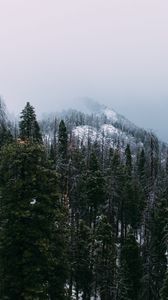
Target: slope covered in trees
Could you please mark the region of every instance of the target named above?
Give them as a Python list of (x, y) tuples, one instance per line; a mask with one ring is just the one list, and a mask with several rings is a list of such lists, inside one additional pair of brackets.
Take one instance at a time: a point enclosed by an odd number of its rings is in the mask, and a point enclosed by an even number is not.
[[(168, 300), (167, 240), (168, 200), (168, 167), (167, 146), (159, 141), (155, 135), (133, 126), (129, 129), (126, 121), (122, 124), (120, 119), (113, 121), (102, 115), (87, 115), (73, 111), (62, 116), (56, 116), (51, 120), (44, 120), (38, 123), (34, 108), (28, 102), (21, 113), (19, 125), (19, 132), (13, 129), (7, 119), (4, 106), (1, 104), (0, 125), (0, 237), (0, 299), (19, 300), (48, 300), (96, 299), (107, 300)], [(110, 136), (105, 133), (96, 136), (86, 131), (85, 137), (73, 133), (80, 126), (94, 127), (97, 131), (105, 125), (112, 126), (117, 130)]]

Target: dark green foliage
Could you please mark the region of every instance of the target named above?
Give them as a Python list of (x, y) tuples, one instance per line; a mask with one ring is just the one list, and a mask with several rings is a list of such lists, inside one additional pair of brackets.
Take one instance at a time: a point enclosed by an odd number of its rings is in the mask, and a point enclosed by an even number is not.
[(144, 149), (142, 149), (139, 156), (138, 163), (138, 173), (140, 180), (140, 181), (143, 185), (144, 187), (145, 185), (145, 177), (146, 173), (145, 175), (146, 160)]
[[(168, 204), (168, 198), (167, 179), (166, 182), (166, 186), (164, 189), (164, 183), (161, 184), (162, 188), (157, 196), (158, 196), (158, 201), (157, 201), (155, 209), (153, 213), (153, 219), (151, 233), (151, 243), (152, 265), (152, 281), (153, 285), (154, 299), (159, 299), (160, 293), (162, 294), (163, 299), (167, 299), (166, 296), (166, 284), (167, 272), (166, 274), (167, 266), (167, 243), (168, 239), (167, 228), (168, 212), (167, 208)], [(167, 292), (167, 298), (168, 296), (168, 290)]]
[(95, 254), (94, 253), (95, 266), (94, 270), (95, 274), (96, 287), (102, 300), (110, 300), (114, 298), (115, 297), (116, 289), (115, 283), (116, 275), (116, 249), (112, 227), (108, 222), (107, 217), (101, 215), (101, 219), (97, 227), (95, 237), (96, 237)]
[[(98, 135), (93, 141), (90, 127), (86, 135), (81, 141), (81, 136), (76, 137), (73, 130), (74, 126), (79, 125), (95, 126), (99, 130), (104, 123), (111, 124), (106, 116), (99, 116), (81, 114), (73, 111), (69, 116), (64, 116), (64, 120), (53, 118), (52, 122), (41, 122), (45, 142), (42, 144), (42, 138), (34, 109), (28, 101), (21, 115), (20, 128), (20, 136), (18, 140), (17, 125), (13, 129), (7, 118), (4, 105), (0, 100), (0, 252), (0, 300), (71, 300), (78, 299), (89, 300), (93, 299), (108, 300), (168, 300), (168, 286), (167, 263), (166, 257), (167, 249), (168, 178), (167, 147), (160, 144), (155, 136), (146, 132), (127, 128), (126, 132), (132, 135), (138, 144), (132, 143), (125, 145), (125, 139), (121, 136), (116, 135), (113, 140), (106, 138), (103, 133), (101, 142)], [(127, 126), (116, 121), (115, 126), (121, 130)], [(16, 141), (12, 143), (11, 131)]]
[(59, 125), (58, 140), (58, 151), (56, 163), (56, 167), (59, 173), (60, 177), (59, 183), (61, 190), (62, 198), (64, 202), (65, 200), (65, 199), (68, 195), (68, 138), (67, 129), (63, 120), (62, 120)]
[(167, 245), (165, 237), (165, 234), (168, 217), (167, 205), (168, 203), (168, 191), (166, 187), (166, 190), (162, 190), (152, 216), (152, 220), (151, 237), (151, 247), (152, 269), (152, 280), (154, 299), (158, 299), (159, 298), (160, 290), (163, 284), (163, 280), (165, 275), (166, 270), (167, 260), (165, 254), (167, 250)]
[(150, 148), (149, 159), (149, 163), (150, 163), (149, 168), (150, 172), (149, 175), (151, 183), (153, 184), (157, 177), (160, 165), (159, 158), (159, 143), (157, 138), (152, 132), (149, 137)]
[(0, 147), (1, 147), (6, 144), (12, 142), (13, 138), (10, 130), (7, 125), (3, 124), (0, 124)]
[(74, 275), (76, 283), (76, 290), (79, 291), (83, 292), (83, 299), (89, 300), (90, 298), (91, 293), (92, 289), (91, 285), (92, 279), (92, 272), (90, 256), (91, 248), (91, 231), (89, 227), (85, 225), (85, 224), (82, 220), (81, 222), (80, 220), (79, 225), (77, 228), (75, 241), (76, 243), (75, 259), (74, 264)]
[(127, 237), (121, 250), (120, 272), (119, 275), (120, 275), (119, 280), (119, 292), (118, 299), (121, 300), (135, 300), (139, 299), (141, 285), (142, 269), (142, 264), (140, 256), (140, 252), (139, 247), (135, 239), (134, 235), (130, 232)]
[(95, 228), (96, 216), (97, 216), (100, 205), (103, 205), (105, 200), (105, 182), (101, 172), (99, 168), (99, 164), (96, 156), (95, 153), (91, 153), (90, 160), (90, 167), (87, 173), (86, 184), (86, 198), (89, 211), (89, 224), (91, 228), (92, 224)]
[(168, 300), (168, 271), (165, 276), (164, 283), (163, 281), (163, 286), (161, 290), (160, 295), (161, 296), (160, 300)]
[(36, 142), (40, 142), (42, 141), (42, 137), (40, 132), (40, 128), (38, 123), (36, 119), (36, 115), (33, 106), (32, 107), (28, 101), (27, 103), (21, 114), (20, 118), (21, 120), (19, 124), (20, 132), (20, 138), (23, 140), (30, 140), (31, 142), (36, 141)]
[[(1, 214), (0, 219), (1, 223), (0, 238), (1, 294), (1, 299), (49, 299), (48, 294), (51, 293), (51, 299), (64, 299), (64, 285), (66, 277), (66, 262), (65, 247), (64, 230), (61, 224), (62, 215), (57, 190), (57, 178), (55, 173), (50, 170), (46, 160), (44, 148), (40, 145), (28, 144), (19, 144), (17, 143), (4, 147), (1, 152), (1, 165), (0, 172), (1, 176), (0, 180), (1, 192)], [(59, 289), (54, 286), (59, 282)], [(56, 290), (54, 296), (52, 296), (54, 288)]]
[(125, 179), (124, 174), (124, 167), (122, 163), (119, 150), (118, 149), (113, 152), (110, 149), (109, 164), (106, 173), (106, 196), (108, 200), (107, 205), (107, 214), (109, 222), (113, 227), (113, 232), (115, 232), (116, 238), (118, 238), (119, 232), (119, 223), (121, 223), (121, 239), (123, 238), (124, 232), (124, 221), (123, 210), (124, 188)]
[[(131, 226), (134, 230), (137, 229), (141, 222), (145, 205), (145, 196), (143, 192), (143, 188), (141, 186), (141, 182), (140, 182), (136, 179), (132, 173), (132, 158), (130, 148), (128, 144), (127, 147), (125, 151), (126, 159), (125, 175), (124, 186), (123, 207), (123, 215), (125, 226), (125, 237), (127, 233), (127, 229), (128, 225), (132, 225)], [(142, 168), (144, 167), (142, 163)]]
[(145, 200), (143, 192), (137, 180), (129, 178), (126, 175), (125, 179), (126, 178), (124, 189), (124, 205), (123, 203), (124, 209), (124, 220), (126, 227), (126, 229), (129, 224), (133, 229), (137, 229), (141, 222), (144, 208), (145, 206)]
[(132, 169), (132, 158), (131, 153), (130, 146), (128, 143), (127, 146), (125, 150), (126, 164), (126, 169), (128, 173), (128, 175), (131, 175)]
[(59, 160), (60, 158), (64, 161), (68, 160), (67, 159), (67, 155), (68, 139), (67, 129), (63, 120), (62, 120), (59, 125), (59, 131), (58, 146)]

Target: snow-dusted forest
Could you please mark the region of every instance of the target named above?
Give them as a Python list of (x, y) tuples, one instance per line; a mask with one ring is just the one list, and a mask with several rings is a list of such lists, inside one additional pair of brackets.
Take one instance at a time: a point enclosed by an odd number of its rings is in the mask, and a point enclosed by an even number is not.
[(168, 214), (168, 147), (152, 133), (138, 127), (114, 111), (102, 105), (95, 105), (91, 112), (86, 113), (73, 110), (50, 114), (37, 122), (35, 109), (28, 101), (20, 115), (20, 121), (12, 122), (7, 116), (5, 104), (1, 100), (0, 107), (0, 300), (80, 300), (168, 300), (167, 245), (168, 230), (167, 226)]

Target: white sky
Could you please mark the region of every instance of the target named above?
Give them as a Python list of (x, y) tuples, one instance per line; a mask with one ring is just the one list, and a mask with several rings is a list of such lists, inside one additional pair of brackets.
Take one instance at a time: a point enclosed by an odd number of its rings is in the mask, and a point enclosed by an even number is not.
[(50, 111), (73, 105), (74, 99), (87, 96), (106, 104), (110, 105), (119, 112), (126, 116), (137, 124), (148, 128), (152, 128), (163, 138), (168, 140), (168, 127), (167, 123), (168, 107), (168, 0), (163, 0), (0, 0), (0, 93), (3, 97), (10, 111), (17, 113), (22, 109), (28, 100), (37, 108), (39, 112)]

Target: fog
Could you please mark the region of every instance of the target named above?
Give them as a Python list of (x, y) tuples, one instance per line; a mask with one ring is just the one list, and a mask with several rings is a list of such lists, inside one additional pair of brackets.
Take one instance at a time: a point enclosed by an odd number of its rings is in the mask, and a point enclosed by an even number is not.
[(0, 0), (0, 92), (7, 105), (10, 112), (18, 114), (28, 100), (37, 108), (39, 118), (43, 112), (51, 112), (65, 108), (72, 107), (80, 108), (82, 102), (81, 98), (90, 97), (101, 103), (108, 105), (141, 127), (152, 129), (164, 140), (168, 140), (167, 120), (168, 102), (168, 61), (167, 57), (168, 49), (168, 4), (167, 0), (58, 0)]

